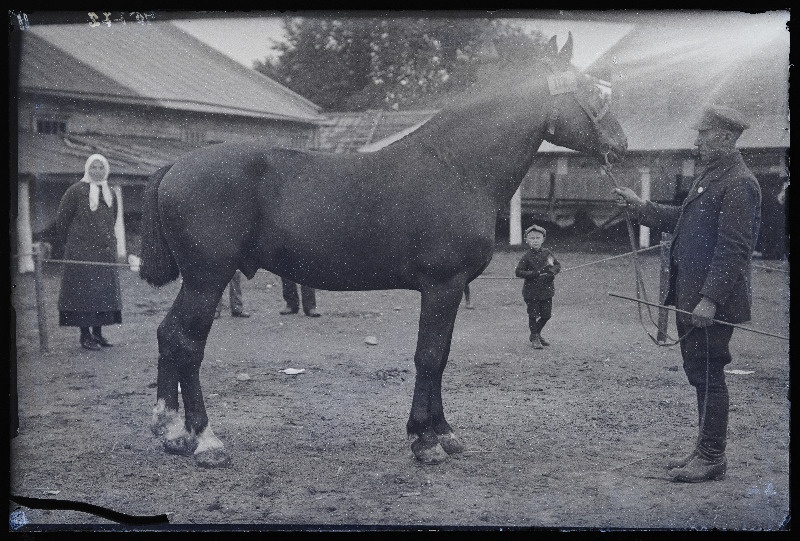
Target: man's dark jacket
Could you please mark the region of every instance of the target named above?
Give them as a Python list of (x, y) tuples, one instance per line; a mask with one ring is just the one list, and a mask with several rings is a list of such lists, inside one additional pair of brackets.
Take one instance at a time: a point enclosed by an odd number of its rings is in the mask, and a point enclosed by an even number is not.
[[(649, 202), (639, 211), (640, 224), (664, 231), (674, 230), (670, 258), (670, 285), (665, 304), (689, 312), (693, 311), (703, 295), (714, 301), (717, 307), (715, 319), (731, 323), (741, 323), (751, 320), (751, 260), (759, 228), (761, 194), (759, 184), (744, 162), (738, 150), (733, 150), (709, 163), (696, 177), (689, 193), (681, 206), (665, 205)], [(684, 322), (690, 316), (678, 313)]]

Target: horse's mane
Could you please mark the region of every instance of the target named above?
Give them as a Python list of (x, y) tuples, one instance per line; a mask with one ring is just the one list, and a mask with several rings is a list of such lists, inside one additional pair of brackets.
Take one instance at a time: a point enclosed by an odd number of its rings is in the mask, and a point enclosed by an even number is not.
[(541, 59), (525, 65), (507, 63), (498, 66), (464, 89), (447, 96), (436, 114), (423, 123), (420, 127), (388, 145), (384, 148), (395, 147), (418, 138), (423, 138), (447, 124), (449, 120), (476, 108), (486, 108), (502, 99), (506, 96), (519, 91), (521, 87), (532, 88), (538, 77), (550, 69), (548, 64)]

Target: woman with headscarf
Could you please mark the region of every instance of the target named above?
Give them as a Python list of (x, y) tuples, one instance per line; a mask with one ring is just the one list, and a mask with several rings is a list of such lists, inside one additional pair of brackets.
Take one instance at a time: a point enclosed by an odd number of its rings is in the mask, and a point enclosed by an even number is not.
[[(64, 245), (64, 260), (98, 263), (117, 263), (115, 225), (117, 213), (117, 203), (107, 181), (110, 170), (109, 164), (105, 157), (99, 154), (93, 154), (86, 160), (84, 177), (68, 188), (59, 204), (56, 221), (56, 230)], [(121, 323), (122, 300), (117, 268), (112, 265), (102, 265), (78, 263), (64, 263), (58, 302), (60, 326), (76, 326), (80, 328), (80, 344), (84, 349), (95, 350), (112, 346), (102, 334), (102, 326)]]

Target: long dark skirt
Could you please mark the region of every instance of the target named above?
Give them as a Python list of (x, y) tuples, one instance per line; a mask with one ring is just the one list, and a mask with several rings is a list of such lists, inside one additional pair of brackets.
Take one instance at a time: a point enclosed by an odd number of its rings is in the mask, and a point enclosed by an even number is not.
[(104, 311), (100, 312), (80, 311), (59, 311), (59, 326), (73, 326), (80, 327), (101, 326), (122, 323), (121, 311)]

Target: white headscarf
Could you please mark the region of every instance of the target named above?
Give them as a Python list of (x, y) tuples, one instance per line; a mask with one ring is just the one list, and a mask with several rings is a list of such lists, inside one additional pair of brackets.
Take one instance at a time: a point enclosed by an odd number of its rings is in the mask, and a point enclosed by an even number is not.
[[(93, 154), (87, 160), (85, 164), (85, 173), (81, 181), (90, 183), (89, 196), (90, 211), (94, 211), (98, 208), (100, 191), (102, 191), (104, 201), (108, 207), (111, 207), (113, 201), (111, 191), (108, 185), (107, 179), (110, 171), (110, 167), (106, 158), (100, 154)], [(101, 181), (95, 181), (90, 177), (89, 172), (90, 165), (95, 161), (100, 161), (105, 166), (105, 175)]]

